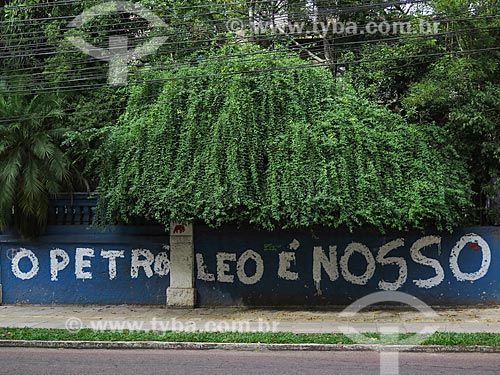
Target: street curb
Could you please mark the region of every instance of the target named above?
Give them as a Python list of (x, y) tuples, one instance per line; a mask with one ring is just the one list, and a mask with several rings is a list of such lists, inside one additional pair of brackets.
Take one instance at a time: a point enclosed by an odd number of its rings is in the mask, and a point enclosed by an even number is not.
[(500, 353), (500, 347), (492, 346), (456, 346), (422, 345), (413, 346), (407, 345), (374, 345), (352, 344), (281, 344), (247, 343), (175, 342), (145, 341), (66, 341), (12, 340), (0, 340), (0, 347), (46, 348), (69, 349), (145, 349), (168, 350), (225, 350), (248, 351), (378, 351), (429, 353), (461, 353), (466, 352), (489, 353)]

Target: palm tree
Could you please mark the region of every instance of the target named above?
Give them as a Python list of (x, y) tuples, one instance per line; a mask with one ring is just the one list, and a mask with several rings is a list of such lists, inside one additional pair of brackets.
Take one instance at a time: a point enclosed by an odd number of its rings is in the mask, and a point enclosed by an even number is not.
[(44, 230), (47, 222), (49, 203), (49, 195), (60, 192), (69, 179), (70, 164), (60, 146), (64, 130), (50, 125), (62, 115), (57, 97), (50, 94), (29, 95), (17, 93), (10, 93), (0, 91), (0, 229), (13, 226), (24, 238), (34, 238)]

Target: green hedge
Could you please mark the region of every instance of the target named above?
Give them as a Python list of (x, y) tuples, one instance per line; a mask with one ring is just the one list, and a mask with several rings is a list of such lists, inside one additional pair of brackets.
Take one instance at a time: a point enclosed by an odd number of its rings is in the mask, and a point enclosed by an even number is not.
[[(189, 67), (179, 68), (147, 76), (160, 79), (156, 84), (148, 83), (133, 89), (128, 107), (106, 145), (99, 192), (101, 209), (106, 212), (105, 223), (122, 222), (140, 216), (167, 224), (171, 219), (200, 220), (212, 225), (239, 222), (250, 223), (268, 229), (279, 227), (342, 226), (374, 226), (380, 229), (456, 225), (466, 201), (469, 188), (464, 167), (442, 133), (436, 127), (411, 124), (401, 117), (359, 96), (347, 82), (335, 83), (327, 68), (299, 69), (304, 62), (292, 54), (265, 53), (256, 46), (228, 46), (200, 58)], [(181, 79), (192, 75), (199, 78)]]

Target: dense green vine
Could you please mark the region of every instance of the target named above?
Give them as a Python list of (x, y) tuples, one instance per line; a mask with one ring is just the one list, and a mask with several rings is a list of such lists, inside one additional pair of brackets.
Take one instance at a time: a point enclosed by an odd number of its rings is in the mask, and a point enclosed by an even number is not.
[[(127, 109), (106, 145), (107, 163), (101, 172), (100, 206), (106, 213), (106, 222), (126, 222), (132, 217), (143, 217), (167, 224), (171, 219), (198, 220), (214, 225), (230, 222), (244, 222), (270, 229), (278, 227), (305, 227), (319, 225), (352, 227), (366, 225), (382, 228), (405, 228), (429, 225), (455, 225), (460, 216), (460, 211), (467, 201), (468, 186), (463, 166), (436, 128), (407, 123), (403, 118), (362, 98), (346, 83), (335, 86), (328, 70), (320, 68), (273, 71), (268, 69), (300, 65), (304, 62), (292, 55), (276, 58), (271, 54), (259, 54), (256, 46), (229, 46), (215, 54), (248, 54), (244, 59), (202, 59), (192, 66), (161, 73), (161, 78), (202, 77), (188, 80), (168, 80), (156, 86), (146, 85), (133, 89)], [(244, 71), (264, 71), (251, 74), (232, 74)]]

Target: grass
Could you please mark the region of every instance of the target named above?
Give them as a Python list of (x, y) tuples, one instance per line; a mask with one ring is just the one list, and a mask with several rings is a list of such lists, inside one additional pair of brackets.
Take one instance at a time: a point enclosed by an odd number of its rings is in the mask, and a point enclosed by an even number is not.
[(500, 346), (500, 334), (492, 333), (443, 333), (437, 332), (427, 339), (425, 343), (427, 345), (444, 345), (448, 346), (452, 345), (465, 346)]
[(233, 343), (314, 343), (329, 344), (352, 343), (349, 338), (341, 334), (298, 334), (277, 332), (272, 334), (268, 332), (264, 333), (257, 332), (249, 333), (227, 332), (203, 332), (197, 331), (191, 332), (169, 331), (162, 332), (152, 331), (106, 331), (87, 329), (83, 329), (77, 332), (73, 332), (63, 329), (23, 328), (0, 328), (0, 340), (38, 340), (61, 341), (143, 341), (208, 342)]
[(164, 332), (150, 331), (100, 331), (89, 329), (83, 329), (77, 332), (73, 332), (63, 329), (23, 328), (0, 328), (0, 340), (32, 340), (55, 341), (131, 341), (196, 342), (239, 343), (282, 343), (295, 344), (304, 343), (327, 344), (345, 344), (362, 343), (385, 344), (419, 344), (423, 345), (468, 346), (500, 346), (500, 334), (488, 333), (436, 333), (426, 338), (420, 337), (419, 341), (414, 340), (417, 336), (412, 334), (392, 335), (367, 334), (361, 337), (346, 336), (342, 334), (299, 334), (279, 332), (251, 333), (225, 332), (186, 332), (168, 331)]

